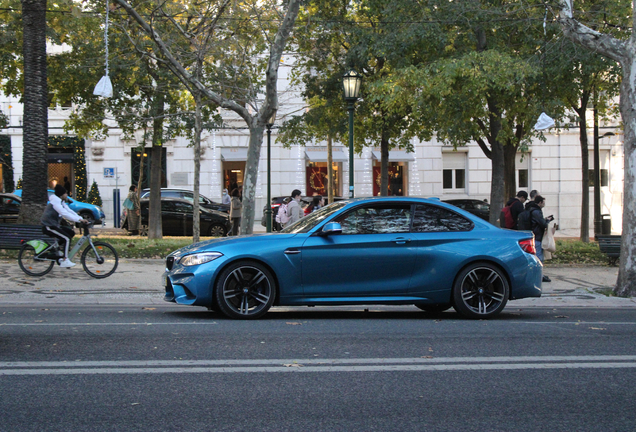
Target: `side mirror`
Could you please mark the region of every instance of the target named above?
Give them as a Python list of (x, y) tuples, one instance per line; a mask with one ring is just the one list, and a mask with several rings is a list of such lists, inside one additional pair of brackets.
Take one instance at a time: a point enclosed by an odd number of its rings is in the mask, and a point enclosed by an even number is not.
[(335, 234), (341, 234), (342, 232), (342, 228), (340, 224), (336, 222), (328, 222), (323, 228), (319, 234), (322, 236), (327, 236)]

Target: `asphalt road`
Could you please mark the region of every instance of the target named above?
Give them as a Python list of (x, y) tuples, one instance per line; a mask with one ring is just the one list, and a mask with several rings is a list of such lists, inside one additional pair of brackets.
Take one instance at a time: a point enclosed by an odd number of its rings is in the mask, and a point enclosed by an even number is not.
[(274, 309), (259, 322), (233, 321), (206, 310), (173, 305), (127, 306), (54, 305), (34, 306), (12, 304), (0, 308), (0, 431), (487, 431), (632, 431), (636, 420), (636, 308), (516, 308), (510, 305), (498, 319), (487, 321), (467, 321), (451, 311), (433, 317), (413, 308), (372, 307), (368, 313), (359, 308)]

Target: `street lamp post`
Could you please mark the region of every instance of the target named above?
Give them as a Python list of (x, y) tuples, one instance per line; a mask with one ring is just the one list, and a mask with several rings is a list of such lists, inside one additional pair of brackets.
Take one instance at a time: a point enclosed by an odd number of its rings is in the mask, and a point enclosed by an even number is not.
[(343, 76), (343, 84), (344, 100), (348, 103), (349, 121), (349, 198), (354, 198), (354, 139), (353, 141), (354, 128), (353, 124), (354, 116), (355, 103), (359, 97), (362, 78), (360, 74), (353, 70), (351, 70)]
[(271, 234), (272, 230), (272, 219), (271, 196), (271, 129), (275, 121), (277, 109), (274, 109), (272, 114), (268, 120), (266, 125), (267, 129), (267, 203), (265, 212), (266, 222), (266, 232)]

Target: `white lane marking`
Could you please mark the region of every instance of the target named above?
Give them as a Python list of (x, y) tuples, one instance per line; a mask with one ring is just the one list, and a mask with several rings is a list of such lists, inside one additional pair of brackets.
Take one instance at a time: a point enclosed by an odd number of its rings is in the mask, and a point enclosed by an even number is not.
[(261, 367), (239, 367), (207, 368), (203, 367), (187, 368), (104, 368), (89, 369), (85, 368), (69, 369), (12, 369), (0, 370), (0, 376), (49, 375), (95, 375), (118, 374), (161, 374), (204, 373), (208, 374), (217, 373), (271, 373), (292, 372), (296, 373), (307, 372), (315, 373), (320, 372), (340, 373), (345, 372), (408, 372), (443, 371), (531, 370), (536, 369), (546, 370), (551, 369), (598, 369), (621, 368), (636, 368), (636, 363), (537, 363), (496, 364), (424, 365), (385, 365), (363, 366), (328, 366), (318, 367), (314, 366), (306, 367), (300, 366), (294, 367), (282, 365), (278, 367), (265, 366)]
[[(182, 326), (217, 325), (220, 323), (216, 321), (211, 322), (192, 322), (188, 323), (180, 322), (143, 322), (121, 323), (55, 323), (0, 323), (0, 327), (22, 327), (31, 326), (35, 327), (44, 326), (77, 327), (86, 326), (150, 326), (154, 325), (157, 326), (165, 325), (174, 326)], [(543, 325), (547, 324), (568, 325), (575, 325), (579, 326), (586, 325), (620, 325), (635, 326), (636, 322), (615, 322), (599, 321), (595, 322), (579, 321), (565, 321), (560, 319), (557, 321), (503, 321), (501, 323), (506, 325), (513, 324), (536, 324)], [(450, 319), (441, 321), (454, 324), (460, 322), (466, 322)], [(497, 324), (497, 321), (490, 321), (489, 324)], [(226, 321), (222, 318), (221, 322)]]
[(429, 358), (378, 358), (356, 359), (281, 359), (228, 360), (130, 361), (85, 361), (63, 362), (0, 362), (0, 376), (17, 375), (90, 375), (121, 374), (242, 373), (307, 372), (402, 372), (488, 370), (578, 369), (636, 368), (636, 355), (607, 355), (605, 356), (528, 356), (506, 357), (451, 357)]
[(605, 355), (593, 356), (513, 356), (491, 357), (436, 357), (396, 358), (376, 358), (300, 359), (225, 359), (213, 360), (134, 360), (112, 361), (66, 361), (44, 362), (0, 362), (0, 368), (67, 368), (90, 367), (143, 367), (226, 366), (265, 365), (307, 364), (328, 366), (332, 365), (373, 364), (410, 364), (443, 363), (503, 363), (526, 362), (621, 362), (636, 361), (636, 355)]

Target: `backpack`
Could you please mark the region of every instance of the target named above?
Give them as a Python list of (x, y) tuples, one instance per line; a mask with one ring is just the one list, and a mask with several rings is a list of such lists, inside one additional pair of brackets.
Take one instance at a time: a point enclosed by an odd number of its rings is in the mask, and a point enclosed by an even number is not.
[(514, 220), (511, 213), (511, 206), (506, 206), (502, 208), (500, 215), (500, 226), (503, 228), (513, 229), (514, 227)]
[(518, 230), (522, 230), (531, 231), (532, 229), (532, 217), (531, 210), (525, 210), (519, 214), (517, 224)]
[(284, 226), (289, 220), (290, 219), (290, 215), (288, 211), (288, 206), (289, 200), (285, 199), (279, 208), (275, 219), (278, 223)]

